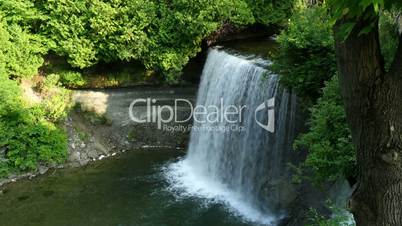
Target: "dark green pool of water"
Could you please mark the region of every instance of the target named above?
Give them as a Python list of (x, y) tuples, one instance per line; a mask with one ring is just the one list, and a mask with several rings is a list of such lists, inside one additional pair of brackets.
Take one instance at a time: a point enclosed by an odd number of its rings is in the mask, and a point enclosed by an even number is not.
[(180, 152), (166, 150), (150, 150), (146, 151), (134, 151), (106, 160), (95, 163), (83, 168), (58, 170), (51, 172), (47, 175), (30, 180), (21, 181), (7, 186), (4, 194), (0, 196), (0, 226), (7, 226), (230, 226), (245, 226), (249, 224), (243, 222), (237, 217), (232, 215), (222, 206), (218, 204), (205, 205), (203, 201), (196, 198), (183, 198), (179, 199), (173, 194), (166, 190), (167, 184), (161, 172), (161, 167), (169, 161), (173, 161), (182, 154)]

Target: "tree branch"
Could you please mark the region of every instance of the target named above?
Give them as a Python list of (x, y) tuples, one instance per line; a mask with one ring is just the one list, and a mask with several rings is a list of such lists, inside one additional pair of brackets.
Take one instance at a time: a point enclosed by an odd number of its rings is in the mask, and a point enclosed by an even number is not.
[(397, 76), (402, 77), (402, 34), (400, 34), (399, 43), (395, 56), (390, 69), (390, 73)]

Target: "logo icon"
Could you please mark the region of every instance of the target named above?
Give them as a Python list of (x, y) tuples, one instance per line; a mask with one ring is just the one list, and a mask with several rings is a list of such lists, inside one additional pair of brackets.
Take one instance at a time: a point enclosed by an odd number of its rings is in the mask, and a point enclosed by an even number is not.
[[(276, 132), (275, 131), (275, 108), (274, 110), (275, 104), (275, 98), (271, 98), (260, 105), (256, 108), (255, 113), (255, 120), (258, 125), (264, 129), (272, 133)], [(257, 115), (260, 112), (265, 110), (265, 109), (269, 110), (267, 112), (268, 120), (267, 125), (264, 124), (259, 121)]]

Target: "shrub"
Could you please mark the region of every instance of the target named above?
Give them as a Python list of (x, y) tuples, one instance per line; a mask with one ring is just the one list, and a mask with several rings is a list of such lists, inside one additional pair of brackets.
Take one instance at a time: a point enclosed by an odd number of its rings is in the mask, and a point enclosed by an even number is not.
[(8, 160), (4, 158), (3, 159), (0, 155), (0, 178), (6, 177), (10, 172), (8, 166)]
[(55, 88), (53, 88), (52, 92), (48, 95), (45, 97), (40, 106), (43, 110), (43, 115), (48, 121), (53, 122), (60, 122), (64, 120), (67, 116), (68, 111), (71, 107), (71, 93), (69, 90), (59, 87)]
[(285, 24), (287, 19), (289, 18), (292, 12), (293, 7), (296, 1), (294, 0), (283, 1), (267, 0), (246, 0), (252, 12), (257, 23), (260, 23), (265, 25), (280, 24), (280, 25)]
[(44, 78), (43, 83), (43, 85), (45, 89), (49, 89), (56, 86), (60, 85), (60, 81), (61, 79), (59, 74), (55, 74), (53, 73), (48, 75)]
[(312, 179), (317, 184), (328, 181), (335, 181), (338, 179), (351, 178), (356, 176), (356, 156), (354, 147), (352, 143), (350, 131), (346, 120), (346, 116), (338, 82), (337, 76), (336, 76), (328, 82), (323, 90), (323, 95), (314, 106), (310, 109), (311, 115), (308, 124), (310, 128), (308, 133), (301, 135), (295, 142), (295, 149), (304, 148), (308, 149), (308, 155), (303, 167), (312, 170), (313, 174)]
[(47, 18), (40, 28), (40, 33), (47, 38), (47, 47), (62, 56), (66, 56), (73, 67), (81, 68), (87, 68), (99, 62), (124, 61), (140, 60), (149, 69), (163, 72), (169, 81), (176, 81), (184, 65), (201, 50), (201, 44), (203, 40), (225, 23), (229, 23), (239, 27), (257, 22), (265, 24), (282, 23), (291, 12), (293, 1), (231, 0), (196, 0), (192, 1), (172, 0), (105, 1), (95, 0), (65, 0), (61, 1), (39, 1), (36, 5)]
[(309, 222), (305, 225), (308, 226), (354, 226), (356, 225), (350, 213), (343, 209), (334, 207), (330, 207), (330, 208), (332, 212), (332, 216), (328, 218), (328, 217), (323, 216), (320, 214), (314, 209), (310, 209), (309, 214), (308, 212)]
[(180, 0), (168, 1), (164, 0), (155, 3), (155, 15), (160, 15), (155, 18), (150, 30), (147, 34), (149, 38), (147, 48), (147, 54), (140, 59), (149, 68), (154, 68), (166, 75), (165, 79), (171, 82), (175, 82), (179, 76), (181, 70), (185, 64), (201, 50), (201, 45), (202, 41), (221, 26), (224, 22), (228, 22), (240, 26), (253, 23), (255, 22), (252, 12), (246, 3), (242, 0), (217, 0), (213, 1), (207, 0), (185, 1)]
[(38, 68), (43, 64), (43, 60), (42, 56), (46, 51), (42, 44), (42, 40), (39, 36), (28, 33), (23, 28), (18, 25), (12, 24), (8, 24), (1, 16), (1, 10), (0, 12), (0, 53), (4, 55), (0, 60), (3, 67), (4, 73), (10, 76), (19, 78), (24, 77), (30, 77), (38, 73)]
[[(48, 49), (60, 56), (66, 57), (71, 66), (82, 69), (90, 67), (99, 62), (126, 61), (140, 60), (149, 69), (162, 72), (167, 80), (176, 81), (184, 65), (201, 50), (201, 42), (226, 22), (238, 27), (254, 23), (271, 24), (282, 24), (289, 16), (293, 7), (293, 1), (281, 0), (196, 0), (192, 1), (174, 0), (138, 0), (134, 1), (112, 0), (64, 0), (60, 1), (8, 0), (3, 0), (0, 6), (0, 10), (10, 25), (17, 26), (22, 30), (15, 29), (15, 36), (21, 45), (30, 43), (30, 47), (26, 49), (30, 54), (23, 56), (22, 61), (26, 56), (34, 69), (40, 58), (30, 58), (38, 53), (40, 55)], [(29, 67), (19, 62), (12, 66)], [(15, 75), (21, 75), (20, 70)], [(25, 31), (31, 31), (33, 35)], [(20, 35), (22, 31), (25, 35)]]
[(83, 86), (87, 83), (80, 72), (72, 71), (64, 71), (60, 73), (60, 81), (62, 84), (63, 85), (69, 88), (78, 88)]
[(42, 55), (46, 53), (46, 49), (43, 47), (41, 38), (40, 37), (26, 32), (20, 27), (16, 25), (11, 25), (13, 26), (9, 26), (10, 38), (11, 45), (8, 49), (7, 54), (7, 62), (6, 67), (8, 71), (8, 74), (14, 77), (30, 77), (38, 73), (38, 69), (43, 63), (43, 59)]
[(54, 124), (45, 120), (46, 110), (40, 106), (36, 106), (29, 108), (25, 106), (21, 96), (21, 92), (17, 82), (4, 78), (0, 80), (0, 112), (0, 149), (4, 150), (5, 154), (4, 159), (0, 159), (0, 176), (4, 176), (12, 171), (17, 171), (33, 170), (37, 168), (38, 164), (49, 164), (60, 163), (64, 161), (67, 155), (67, 139), (65, 131)]
[(336, 71), (336, 63), (334, 49), (334, 40), (332, 34), (332, 26), (329, 20), (329, 17), (323, 7), (315, 6), (316, 7), (302, 8), (293, 14), (289, 21), (288, 27), (278, 36), (278, 41), (280, 48), (277, 55), (274, 58), (273, 70), (282, 76), (280, 78), (282, 84), (293, 89), (301, 96), (314, 100), (318, 98), (325, 81), (329, 80)]
[(64, 120), (72, 106), (71, 95), (71, 91), (64, 88), (60, 86), (60, 75), (53, 73), (48, 75), (38, 82), (37, 81), (35, 89), (41, 93), (42, 99), (41, 103), (33, 108), (40, 115), (50, 122), (58, 123)]
[(3, 140), (2, 144), (8, 148), (7, 157), (9, 161), (9, 165), (11, 168), (19, 171), (32, 170), (36, 169), (39, 163), (46, 164), (63, 163), (67, 156), (67, 140), (65, 132), (61, 129), (58, 128), (52, 123), (37, 119), (33, 118), (26, 120), (21, 119), (15, 122), (19, 122), (18, 128), (13, 125), (5, 132), (8, 134), (1, 133), (0, 136)]
[(19, 111), (21, 104), (22, 106), (21, 91), (16, 82), (4, 77), (2, 79), (0, 76), (0, 116), (5, 117), (5, 116), (10, 117), (12, 117), (16, 115)]

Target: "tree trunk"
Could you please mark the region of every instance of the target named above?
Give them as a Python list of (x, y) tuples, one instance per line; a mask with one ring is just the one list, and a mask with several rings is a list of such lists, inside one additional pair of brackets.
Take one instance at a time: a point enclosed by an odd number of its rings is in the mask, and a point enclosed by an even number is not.
[(384, 64), (380, 49), (378, 29), (378, 20), (374, 29), (367, 34), (359, 35), (359, 31), (372, 22), (361, 19), (345, 42), (338, 37), (340, 27), (346, 20), (339, 21), (335, 27), (336, 47), (341, 89), (345, 104), (348, 120), (352, 133), (353, 142), (357, 151), (357, 161), (359, 173), (357, 185), (349, 204), (358, 226), (402, 226), (402, 62), (402, 41), (400, 41), (397, 55), (390, 71), (386, 72), (384, 68)]

